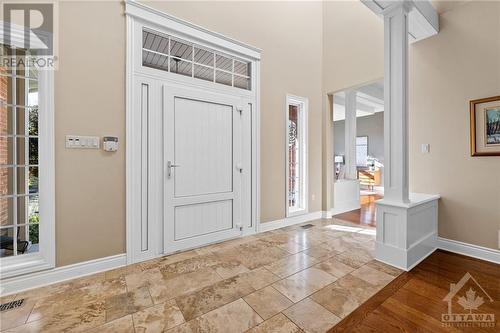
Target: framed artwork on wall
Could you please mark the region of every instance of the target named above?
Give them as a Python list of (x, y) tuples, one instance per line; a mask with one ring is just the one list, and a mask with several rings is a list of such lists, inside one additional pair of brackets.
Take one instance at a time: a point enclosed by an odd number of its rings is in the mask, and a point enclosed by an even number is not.
[(500, 156), (500, 96), (496, 96), (494, 97), (484, 98), (470, 101), (470, 134), (471, 156)]

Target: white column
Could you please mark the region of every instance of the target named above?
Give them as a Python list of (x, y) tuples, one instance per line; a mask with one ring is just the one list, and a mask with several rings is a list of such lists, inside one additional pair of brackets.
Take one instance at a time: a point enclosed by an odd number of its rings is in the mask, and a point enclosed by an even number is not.
[(384, 172), (384, 196), (387, 201), (409, 203), (409, 178), (408, 174), (409, 166), (408, 149), (409, 151), (408, 136), (408, 21), (409, 5), (405, 0), (394, 4), (383, 12), (384, 18), (384, 98), (385, 102), (384, 115), (384, 146), (385, 152), (384, 157), (385, 161)]
[(408, 139), (408, 13), (413, 3), (408, 0), (402, 0), (397, 2), (392, 2), (391, 6), (382, 12), (384, 19), (385, 44), (384, 91), (385, 106), (384, 113), (384, 173), (384, 199), (377, 201), (376, 259), (395, 266), (408, 271), (436, 249), (438, 214), (438, 205), (439, 195), (409, 193), (408, 182), (408, 152), (409, 148)]
[(356, 124), (356, 91), (350, 90), (345, 91), (345, 163), (346, 179), (357, 179), (356, 156), (356, 131), (357, 133)]

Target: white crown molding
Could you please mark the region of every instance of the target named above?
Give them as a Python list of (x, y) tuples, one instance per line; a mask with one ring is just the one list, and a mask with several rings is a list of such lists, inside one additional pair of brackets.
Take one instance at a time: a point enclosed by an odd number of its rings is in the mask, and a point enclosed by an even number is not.
[(389, 14), (394, 9), (398, 6), (403, 6), (408, 15), (409, 20), (408, 31), (410, 44), (436, 35), (439, 31), (439, 17), (437, 12), (429, 0), (388, 0), (384, 1), (378, 0), (362, 0), (360, 1), (376, 14), (382, 16)]
[(54, 269), (33, 273), (28, 275), (15, 277), (1, 280), (0, 296), (4, 296), (21, 292), (27, 290), (41, 287), (55, 283), (64, 281), (117, 268), (126, 265), (126, 253), (117, 255), (101, 258), (74, 264), (60, 267)]

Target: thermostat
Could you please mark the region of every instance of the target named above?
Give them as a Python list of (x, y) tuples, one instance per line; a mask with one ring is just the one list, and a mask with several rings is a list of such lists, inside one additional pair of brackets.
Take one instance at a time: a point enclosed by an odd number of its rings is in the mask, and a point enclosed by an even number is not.
[(118, 150), (118, 138), (116, 137), (105, 136), (104, 138), (103, 136), (103, 150), (106, 151), (110, 152), (114, 152)]

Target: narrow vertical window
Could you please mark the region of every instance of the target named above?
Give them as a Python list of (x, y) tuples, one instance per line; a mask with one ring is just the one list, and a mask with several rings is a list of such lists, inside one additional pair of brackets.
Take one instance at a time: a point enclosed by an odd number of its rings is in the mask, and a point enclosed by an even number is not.
[(307, 113), (308, 103), (306, 98), (287, 95), (286, 104), (286, 121), (287, 129), (286, 152), (286, 158), (287, 164), (286, 168), (287, 184), (287, 216), (302, 214), (307, 212), (307, 147), (308, 143), (307, 136)]
[[(38, 71), (25, 65), (12, 69), (0, 66), (0, 229), (0, 257), (15, 256), (39, 251), (39, 195), (38, 183), (39, 175), (38, 150)], [(15, 49), (4, 46), (2, 54), (7, 54), (21, 58), (27, 56), (27, 51), (22, 49)]]
[[(48, 94), (52, 94), (51, 85), (48, 83), (50, 72), (36, 69), (28, 60), (31, 55), (31, 50), (0, 44), (0, 59), (12, 59), (16, 61), (0, 63), (0, 273), (4, 276), (12, 276), (17, 274), (52, 267), (54, 258), (53, 229), (53, 163), (52, 108), (47, 101), (52, 99)], [(40, 193), (44, 193), (44, 206), (41, 206)], [(10, 64), (8, 68), (5, 64)]]

